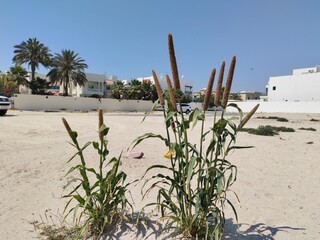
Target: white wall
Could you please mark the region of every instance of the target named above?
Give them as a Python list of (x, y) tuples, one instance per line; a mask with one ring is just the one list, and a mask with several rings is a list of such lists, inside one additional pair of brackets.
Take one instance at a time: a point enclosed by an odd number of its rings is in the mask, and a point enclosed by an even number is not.
[(152, 105), (152, 101), (122, 100), (111, 99), (101, 98), (102, 99), (88, 98), (73, 97), (53, 96), (31, 95), (25, 94), (16, 94), (14, 98), (14, 108), (22, 110), (59, 110), (63, 109), (72, 110), (95, 110), (99, 108), (108, 111), (147, 111), (151, 109)]
[[(245, 102), (237, 102), (236, 104), (241, 108), (243, 112), (248, 112), (255, 106), (259, 103), (260, 105), (257, 111), (257, 112), (272, 113), (278, 112), (287, 113), (320, 113), (320, 101), (311, 101), (289, 102), (272, 102), (252, 101), (249, 101)], [(238, 111), (234, 108), (228, 107), (226, 112), (236, 112)]]
[[(320, 72), (317, 72), (317, 68), (310, 68), (306, 69), (296, 69), (293, 71), (293, 75), (287, 76), (270, 77), (268, 84), (268, 101), (272, 102), (273, 101), (320, 101)], [(275, 86), (276, 90), (273, 90)], [(309, 70), (314, 72), (309, 72)]]

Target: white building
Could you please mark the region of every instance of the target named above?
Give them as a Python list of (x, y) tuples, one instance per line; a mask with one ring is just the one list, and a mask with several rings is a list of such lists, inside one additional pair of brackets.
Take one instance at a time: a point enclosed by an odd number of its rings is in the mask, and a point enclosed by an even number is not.
[(293, 69), (293, 74), (288, 76), (284, 76), (270, 77), (268, 82), (267, 89), (268, 101), (320, 101), (320, 67), (297, 69)]
[(86, 82), (84, 86), (75, 85), (71, 82), (69, 91), (71, 94), (69, 95), (80, 97), (86, 97), (94, 95), (103, 97), (104, 96), (105, 88), (105, 84), (104, 86), (105, 81), (107, 78), (105, 74), (98, 74), (86, 73), (86, 77), (88, 81)]
[[(113, 84), (109, 82), (113, 82), (117, 80), (117, 76), (111, 76), (108, 80), (105, 74), (98, 74), (86, 73), (86, 77), (88, 81), (86, 82), (84, 86), (75, 85), (72, 81), (69, 83), (68, 90), (68, 95), (73, 96), (81, 97), (96, 96), (104, 97), (106, 94), (107, 89), (109, 85)], [(50, 84), (49, 87), (47, 91), (50, 92), (54, 93), (56, 95), (65, 93), (64, 92), (64, 87), (58, 83), (54, 84)], [(31, 90), (29, 88), (24, 86), (20, 86), (20, 93), (31, 94)], [(49, 78), (44, 74), (40, 74), (36, 73), (34, 77), (39, 77), (43, 79), (47, 80), (47, 82), (50, 82)]]
[[(189, 94), (192, 95), (193, 91), (193, 82), (189, 80), (183, 79), (185, 78), (180, 78), (180, 87), (181, 91), (185, 94)], [(158, 79), (162, 90), (164, 91), (168, 89), (166, 79), (166, 77), (161, 75), (157, 77), (159, 78)], [(151, 77), (141, 77), (136, 79), (142, 82), (148, 82), (148, 81), (154, 84), (154, 80), (153, 76), (149, 76)], [(172, 82), (172, 79), (171, 80)], [(173, 86), (173, 83), (172, 84)]]

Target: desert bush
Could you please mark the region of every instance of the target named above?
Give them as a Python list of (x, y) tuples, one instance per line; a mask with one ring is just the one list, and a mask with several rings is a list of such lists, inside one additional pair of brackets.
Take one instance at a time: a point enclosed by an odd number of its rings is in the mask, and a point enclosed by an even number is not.
[(311, 121), (315, 121), (316, 122), (320, 121), (320, 120), (312, 118), (312, 119), (309, 120)]
[[(104, 138), (107, 136), (109, 129), (103, 122), (103, 114), (101, 108), (99, 111), (99, 141), (88, 142), (82, 146), (79, 145), (77, 132), (73, 131), (66, 120), (62, 118), (63, 123), (72, 141), (71, 145), (78, 151), (70, 158), (69, 162), (77, 157), (81, 160), (65, 174), (69, 175), (75, 171), (79, 172), (80, 176), (72, 177), (64, 188), (67, 188), (73, 184), (72, 190), (63, 197), (69, 199), (64, 210), (67, 217), (72, 211), (74, 215), (74, 221), (82, 226), (82, 233), (89, 232), (93, 237), (97, 238), (103, 234), (107, 228), (109, 230), (114, 230), (117, 225), (124, 219), (128, 207), (132, 208), (132, 206), (126, 197), (127, 188), (129, 184), (125, 182), (127, 176), (124, 172), (119, 170), (119, 167), (121, 155), (118, 157), (107, 158), (109, 153), (107, 146), (108, 141)], [(88, 168), (83, 152), (90, 145), (97, 151), (97, 155), (99, 166), (97, 169), (93, 168)], [(75, 201), (76, 205), (69, 208), (70, 203)], [(95, 180), (90, 181), (90, 174)]]
[(267, 117), (261, 116), (263, 117), (256, 117), (259, 119), (272, 119), (276, 120), (280, 122), (288, 122), (288, 119), (282, 117), (272, 116)]
[(285, 118), (281, 117), (279, 117), (278, 116), (277, 121), (282, 122), (289, 122), (289, 120)]
[[(168, 147), (170, 166), (158, 164), (147, 168), (146, 173), (156, 169), (158, 173), (147, 179), (143, 189), (144, 196), (154, 189), (158, 189), (157, 200), (145, 206), (157, 206), (161, 213), (161, 220), (165, 221), (164, 230), (171, 227), (175, 229), (170, 236), (181, 233), (185, 236), (203, 239), (221, 239), (225, 223), (224, 206), (229, 204), (233, 210), (237, 220), (237, 213), (235, 207), (228, 198), (227, 193), (232, 192), (230, 188), (237, 178), (237, 167), (226, 158), (231, 150), (244, 147), (235, 146), (236, 135), (258, 108), (259, 104), (242, 120), (242, 111), (234, 104), (227, 104), (236, 61), (235, 56), (232, 60), (221, 104), (219, 95), (215, 109), (220, 105), (224, 108), (219, 119), (215, 111), (213, 120), (209, 129), (205, 130), (206, 112), (209, 105), (215, 73), (215, 68), (211, 73), (202, 111), (195, 108), (187, 118), (180, 109), (176, 109), (176, 93), (179, 89), (180, 84), (177, 78), (177, 68), (173, 48), (172, 36), (169, 34), (169, 51), (174, 85), (173, 89), (170, 77), (166, 76), (168, 87), (168, 94), (163, 94), (156, 73), (152, 71), (160, 104), (163, 110), (166, 132), (165, 137), (159, 134), (147, 133), (135, 139), (133, 147), (145, 140), (151, 138), (158, 138)], [(238, 109), (241, 121), (238, 126), (232, 119), (227, 119), (224, 114), (227, 107), (234, 107)], [(196, 144), (189, 141), (190, 130), (200, 123), (201, 127), (200, 139)], [(164, 98), (166, 98), (168, 107), (164, 108)], [(153, 104), (153, 110), (158, 106), (157, 101)], [(222, 76), (218, 81), (222, 83)], [(221, 89), (222, 84), (217, 84)], [(164, 169), (169, 174), (163, 173)], [(222, 91), (218, 89), (217, 93)]]
[(256, 135), (269, 136), (273, 136), (278, 134), (278, 132), (273, 129), (270, 125), (266, 125), (268, 126), (260, 126), (256, 129), (252, 128), (245, 128), (241, 130), (247, 132), (248, 132), (248, 133)]
[(300, 128), (299, 129), (299, 130), (303, 130), (312, 131), (316, 131), (316, 129), (311, 127), (307, 128), (302, 127)]
[(273, 127), (275, 126), (272, 127), (275, 131), (280, 132), (295, 132), (295, 130), (293, 128), (281, 126), (282, 127)]
[(293, 128), (283, 127), (284, 126), (278, 127), (268, 125), (264, 126), (260, 126), (257, 128), (256, 129), (252, 128), (244, 128), (240, 130), (246, 132), (247, 132), (250, 134), (266, 136), (271, 136), (278, 135), (279, 132), (295, 132), (295, 130)]

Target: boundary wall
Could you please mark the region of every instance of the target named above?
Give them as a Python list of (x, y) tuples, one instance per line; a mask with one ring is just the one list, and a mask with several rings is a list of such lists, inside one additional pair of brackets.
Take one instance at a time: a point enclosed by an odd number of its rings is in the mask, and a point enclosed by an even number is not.
[[(254, 101), (249, 101), (245, 102), (235, 102), (242, 110), (244, 112), (248, 112), (255, 106), (259, 103), (260, 105), (257, 111), (257, 112), (268, 113), (277, 113), (275, 112), (282, 113), (320, 113), (320, 101), (310, 101), (288, 102), (290, 101), (284, 102), (274, 102)], [(227, 112), (237, 112), (237, 109), (230, 107), (228, 109), (227, 107)]]
[(37, 95), (19, 94), (15, 94), (13, 98), (14, 102), (14, 108), (21, 110), (86, 110), (95, 110), (100, 108), (106, 111), (147, 111), (151, 109), (152, 105), (152, 101), (134, 100), (121, 100), (105, 98), (97, 98), (75, 97), (53, 96)]
[[(121, 100), (105, 98), (98, 99), (94, 98), (76, 97), (50, 96), (22, 94), (15, 94), (14, 101), (14, 108), (21, 110), (95, 110), (100, 108), (106, 111), (149, 111), (153, 105), (152, 101), (136, 100)], [(278, 102), (250, 101), (244, 102), (234, 102), (241, 108), (243, 112), (249, 112), (259, 102), (260, 106), (257, 112), (270, 113), (320, 113), (320, 101)], [(197, 108), (202, 109), (202, 103), (190, 103), (192, 108), (199, 107)], [(237, 112), (237, 109), (228, 106), (227, 112)]]

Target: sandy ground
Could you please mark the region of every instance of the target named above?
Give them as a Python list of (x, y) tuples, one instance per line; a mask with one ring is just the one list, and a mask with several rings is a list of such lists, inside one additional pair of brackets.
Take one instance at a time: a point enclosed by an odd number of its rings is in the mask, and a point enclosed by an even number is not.
[[(225, 239), (320, 239), (320, 163), (320, 122), (311, 122), (311, 118), (320, 119), (320, 114), (264, 114), (258, 113), (246, 127), (256, 127), (260, 125), (267, 125), (292, 127), (297, 131), (293, 133), (281, 133), (277, 136), (271, 137), (251, 135), (247, 133), (240, 133), (237, 141), (239, 145), (252, 145), (256, 148), (234, 151), (229, 157), (238, 167), (238, 179), (232, 189), (239, 195), (240, 203), (234, 202), (238, 213), (240, 227), (238, 231), (234, 216), (230, 208), (226, 209), (227, 226)], [(90, 140), (97, 140), (97, 114), (93, 112), (85, 113), (14, 111), (10, 109), (5, 117), (0, 118), (0, 239), (37, 239), (39, 235), (30, 222), (34, 221), (60, 224), (57, 215), (62, 213), (65, 202), (61, 197), (67, 180), (64, 175), (73, 164), (66, 161), (76, 151), (67, 143), (69, 140), (60, 118), (65, 116), (73, 129), (79, 132), (79, 141), (83, 144)], [(111, 156), (118, 156), (123, 149), (126, 156), (126, 149), (136, 137), (147, 132), (164, 133), (164, 125), (161, 113), (156, 113), (148, 117), (143, 124), (139, 124), (143, 118), (143, 113), (105, 113), (105, 122), (111, 129), (108, 137)], [(139, 179), (151, 164), (169, 162), (163, 156), (166, 147), (157, 140), (150, 140), (135, 148), (135, 152), (143, 151), (145, 155), (142, 159), (122, 158), (122, 169), (128, 173), (128, 180)], [(151, 194), (147, 200), (142, 201), (140, 191), (143, 182), (140, 182), (130, 187), (134, 201), (134, 208), (138, 211), (151, 199), (156, 195)], [(117, 236), (113, 239), (156, 239), (149, 228), (146, 235), (128, 231)], [(284, 123), (273, 120), (257, 119), (257, 116), (274, 116), (285, 117), (290, 121)], [(90, 148), (86, 153), (88, 160), (94, 162), (94, 151)], [(316, 132), (297, 130), (301, 127), (314, 127)], [(192, 133), (190, 139), (194, 141), (198, 136), (197, 127)], [(157, 215), (150, 209), (149, 215), (155, 220)], [(206, 118), (213, 119), (210, 113)]]

